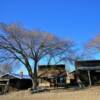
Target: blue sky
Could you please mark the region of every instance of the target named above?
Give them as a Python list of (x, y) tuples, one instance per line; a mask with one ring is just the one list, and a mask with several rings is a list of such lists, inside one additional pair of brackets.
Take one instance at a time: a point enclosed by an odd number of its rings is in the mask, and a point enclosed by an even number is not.
[(100, 34), (100, 0), (0, 0), (0, 22), (10, 23), (17, 22), (21, 22), (23, 26), (24, 26), (31, 29), (34, 28), (50, 32), (62, 38), (68, 38), (74, 40), (78, 45), (82, 45), (84, 43), (88, 40), (92, 38), (97, 34)]
[(78, 43), (82, 43), (91, 38), (96, 34), (98, 34), (100, 31), (100, 1), (98, 0), (1, 0), (0, 3), (0, 21), (3, 22), (9, 23), (16, 22), (21, 22), (25, 27), (30, 28), (35, 28), (51, 32), (59, 36), (60, 37), (69, 38), (74, 40)]

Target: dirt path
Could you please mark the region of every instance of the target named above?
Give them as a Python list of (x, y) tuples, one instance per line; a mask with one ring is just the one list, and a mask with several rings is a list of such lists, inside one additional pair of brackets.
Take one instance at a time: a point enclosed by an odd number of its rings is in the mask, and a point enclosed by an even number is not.
[(27, 91), (23, 91), (11, 93), (7, 95), (1, 96), (0, 95), (0, 100), (100, 100), (100, 87), (95, 87), (91, 88), (82, 90), (74, 91), (71, 90), (71, 91), (66, 90), (62, 91), (64, 90), (60, 91), (53, 91), (41, 93), (35, 94), (31, 94)]

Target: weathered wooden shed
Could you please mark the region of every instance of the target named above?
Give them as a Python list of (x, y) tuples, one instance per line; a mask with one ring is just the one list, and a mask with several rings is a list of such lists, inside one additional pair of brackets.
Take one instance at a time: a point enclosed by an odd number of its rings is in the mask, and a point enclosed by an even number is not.
[[(32, 82), (31, 78), (27, 75), (17, 74), (12, 73), (9, 73), (5, 74), (1, 76), (0, 75), (0, 79), (1, 81), (0, 82), (3, 82), (2, 80), (9, 80), (9, 91), (20, 90), (27, 89), (31, 87), (32, 87)], [(2, 86), (2, 83), (1, 84)]]
[(54, 87), (65, 86), (66, 84), (66, 79), (67, 73), (66, 75), (65, 65), (42, 65), (40, 66), (39, 66), (38, 70), (39, 82), (39, 86), (43, 86)]
[(85, 83), (86, 87), (87, 85), (91, 86), (92, 85), (100, 85), (100, 60), (87, 60), (83, 61), (77, 61), (75, 62), (76, 70), (77, 70), (79, 74), (78, 74), (80, 78), (84, 85)]

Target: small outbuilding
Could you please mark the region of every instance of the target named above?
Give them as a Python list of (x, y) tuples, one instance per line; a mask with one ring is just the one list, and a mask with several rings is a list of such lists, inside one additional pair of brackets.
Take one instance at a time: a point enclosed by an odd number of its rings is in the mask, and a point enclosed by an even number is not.
[(21, 90), (31, 88), (32, 86), (32, 82), (31, 78), (27, 75), (23, 75), (23, 73), (17, 74), (12, 73), (8, 73), (6, 74), (5, 74), (1, 76), (0, 77), (0, 83), (1, 87), (3, 82), (3, 85), (6, 81), (6, 79), (8, 83), (8, 87), (9, 91)]

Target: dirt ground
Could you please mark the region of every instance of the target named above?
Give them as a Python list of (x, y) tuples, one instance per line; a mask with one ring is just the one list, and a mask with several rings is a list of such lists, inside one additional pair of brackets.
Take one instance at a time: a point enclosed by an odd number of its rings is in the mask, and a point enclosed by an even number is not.
[(54, 90), (47, 92), (38, 93), (34, 94), (30, 94), (29, 91), (22, 91), (10, 93), (5, 95), (1, 95), (0, 98), (0, 100), (100, 100), (100, 86), (96, 87), (88, 88), (87, 89), (81, 90), (66, 90), (68, 89), (64, 90)]

